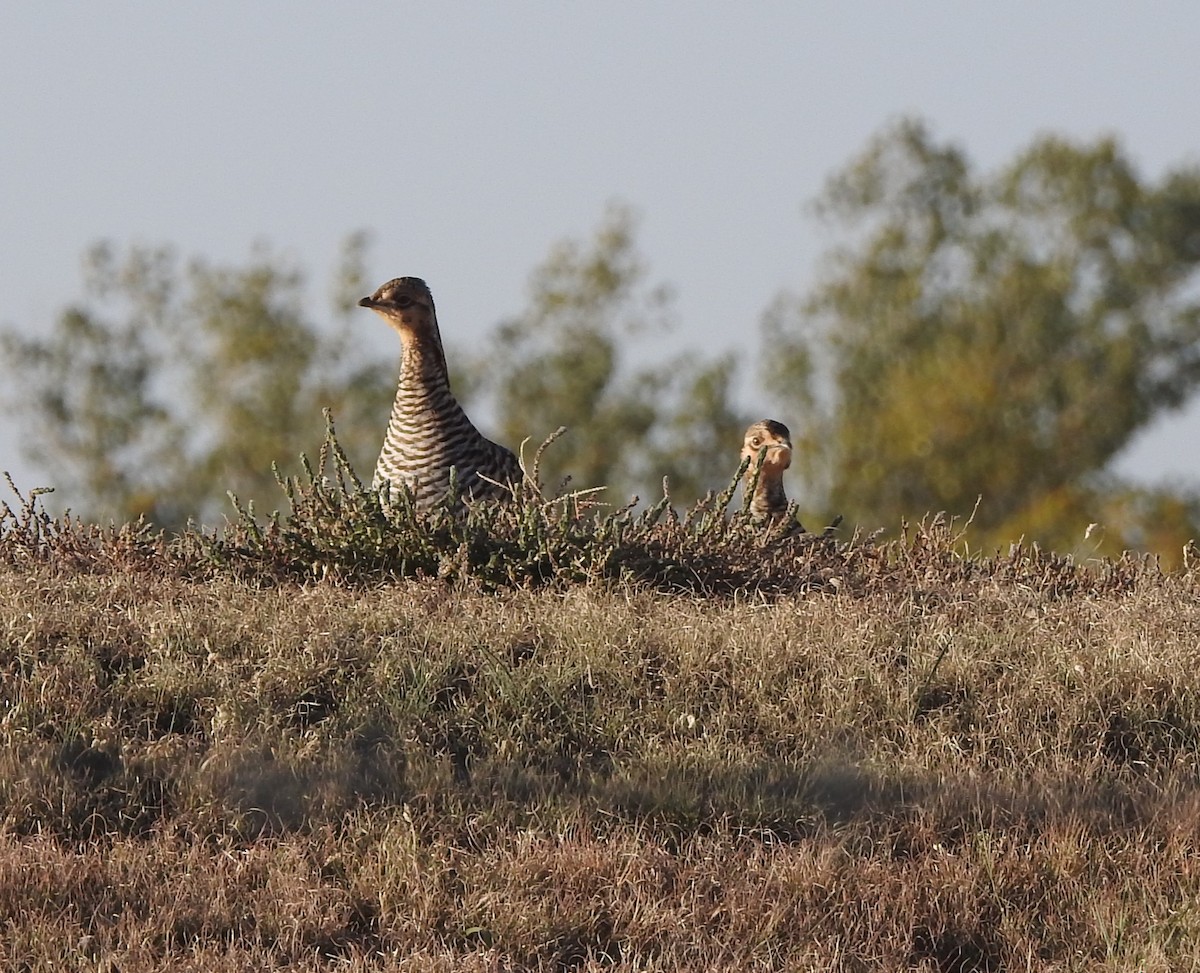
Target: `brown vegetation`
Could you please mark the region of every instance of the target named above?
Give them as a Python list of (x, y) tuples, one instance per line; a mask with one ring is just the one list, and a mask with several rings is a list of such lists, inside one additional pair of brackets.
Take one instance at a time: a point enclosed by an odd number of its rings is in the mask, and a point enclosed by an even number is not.
[[(1200, 577), (1193, 568), (1165, 575), (1147, 559), (1083, 564), (1022, 548), (992, 558), (963, 556), (946, 527), (931, 524), (890, 543), (771, 534), (733, 519), (659, 518), (584, 529), (542, 505), (458, 520), (431, 518), (420, 555), (415, 521), (363, 527), (362, 495), (308, 487), (292, 516), (252, 532), (248, 518), (222, 536), (173, 538), (39, 518), (35, 501), (0, 520), (0, 967), (17, 970), (733, 970), (1179, 970), (1200, 966)], [(349, 506), (325, 520), (326, 548), (311, 550), (315, 509), (340, 497)], [(340, 523), (364, 556), (336, 543)]]

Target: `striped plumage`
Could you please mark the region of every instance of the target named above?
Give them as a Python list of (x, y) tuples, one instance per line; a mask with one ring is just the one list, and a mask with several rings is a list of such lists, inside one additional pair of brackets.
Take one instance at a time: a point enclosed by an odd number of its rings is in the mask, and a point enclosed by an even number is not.
[(374, 310), (401, 336), (403, 348), (398, 387), (381, 453), (372, 481), (376, 489), (386, 484), (410, 489), (419, 508), (433, 506), (449, 489), (451, 468), (457, 468), (457, 482), (464, 495), (472, 499), (508, 498), (512, 491), (488, 483), (483, 477), (505, 484), (520, 484), (522, 474), (515, 454), (482, 436), (471, 422), (452, 393), (432, 296), (423, 279), (403, 276), (384, 283), (374, 294), (359, 301), (359, 305)]
[[(744, 476), (747, 489), (754, 488), (749, 507), (751, 518), (759, 521), (787, 515), (788, 501), (783, 484), (783, 473), (791, 465), (792, 445), (789, 429), (777, 420), (766, 419), (755, 423), (746, 430), (741, 453), (742, 460), (749, 459), (750, 464)], [(765, 449), (760, 470), (758, 466), (759, 456)]]

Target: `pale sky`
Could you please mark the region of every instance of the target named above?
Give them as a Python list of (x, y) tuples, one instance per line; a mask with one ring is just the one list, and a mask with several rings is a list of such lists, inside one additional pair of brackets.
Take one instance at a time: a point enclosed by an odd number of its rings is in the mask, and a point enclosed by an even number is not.
[[(638, 242), (656, 280), (674, 284), (681, 325), (671, 340), (712, 353), (742, 345), (754, 355), (759, 316), (778, 291), (806, 289), (831, 239), (805, 208), (828, 178), (890, 120), (917, 114), (984, 168), (1000, 166), (1042, 131), (1084, 139), (1115, 132), (1148, 178), (1200, 158), (1200, 4), (1187, 0), (1146, 4), (1048, 1), (992, 4), (867, 2), (717, 3), (673, 2), (411, 4), (374, 2), (40, 2), (7, 4), (0, 27), (0, 326), (43, 331), (81, 291), (80, 257), (92, 242), (172, 244), (184, 255), (237, 265), (263, 240), (312, 273), (313, 318), (327, 318), (326, 282), (342, 239), (356, 228), (373, 232), (373, 278), (420, 275), (434, 288), (443, 333), (451, 344), (469, 345), (524, 304), (526, 277), (556, 239), (589, 236), (610, 199), (628, 203), (642, 215)], [(1117, 468), (1147, 482), (1171, 479), (1200, 486), (1200, 402), (1194, 401), (1136, 441)], [(24, 489), (47, 480), (18, 453), (16, 420), (0, 416), (0, 464)], [(393, 337), (364, 312), (363, 339), (382, 356), (399, 357)], [(754, 412), (768, 408), (747, 368), (739, 398)]]

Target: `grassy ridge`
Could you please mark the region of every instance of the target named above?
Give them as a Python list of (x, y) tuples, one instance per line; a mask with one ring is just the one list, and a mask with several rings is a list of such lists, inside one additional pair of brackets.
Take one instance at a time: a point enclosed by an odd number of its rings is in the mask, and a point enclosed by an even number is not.
[(257, 525), (249, 515), (224, 535), (168, 537), (48, 519), (31, 503), (5, 514), (0, 538), (0, 968), (33, 970), (464, 969), (1180, 970), (1200, 967), (1200, 694), (1200, 577), (1136, 560), (1086, 565), (1020, 548), (995, 558), (962, 558), (944, 527), (919, 528), (897, 542), (839, 542), (714, 516), (719, 500), (690, 518), (629, 516), (596, 532), (551, 504), (464, 516), (381, 515), (363, 492), (314, 479), (298, 492), (291, 517)]

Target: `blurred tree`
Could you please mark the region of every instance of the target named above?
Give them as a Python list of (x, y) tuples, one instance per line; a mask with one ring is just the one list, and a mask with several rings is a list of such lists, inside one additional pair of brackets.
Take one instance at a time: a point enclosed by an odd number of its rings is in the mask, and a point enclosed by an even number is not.
[[(262, 250), (244, 267), (215, 267), (199, 259), (183, 266), (170, 247), (136, 247), (121, 255), (102, 243), (85, 255), (85, 301), (64, 311), (47, 337), (0, 334), (12, 406), (25, 415), (25, 448), (49, 472), (66, 502), (80, 515), (121, 520), (143, 516), (162, 527), (179, 528), (190, 518), (210, 523), (228, 508), (227, 491), (271, 508), (280, 502), (270, 464), (294, 472), (300, 452), (314, 457), (324, 435), (323, 407), (333, 408), (342, 445), (367, 480), (374, 466), (396, 382), (396, 360), (367, 361), (352, 336), (359, 297), (371, 289), (363, 275), (366, 238), (360, 233), (347, 239), (334, 282), (335, 327), (319, 327), (304, 314), (305, 275)], [(634, 489), (656, 498), (665, 474), (679, 503), (726, 484), (735, 471), (744, 419), (729, 405), (737, 361), (732, 355), (710, 362), (688, 352), (658, 363), (627, 364), (639, 336), (660, 335), (671, 325), (670, 289), (645, 286), (645, 267), (634, 245), (634, 218), (626, 208), (612, 207), (590, 243), (560, 242), (531, 276), (531, 301), (524, 314), (500, 325), (483, 356), (450, 349), (456, 393), (464, 400), (489, 396), (505, 442), (517, 447), (528, 436), (527, 456), (561, 424), (571, 431), (546, 454), (542, 479), (552, 491), (569, 472), (575, 486), (611, 485), (606, 500), (623, 504)]]
[(31, 457), (49, 471), (68, 503), (81, 515), (122, 520), (144, 516), (161, 527), (181, 527), (189, 518), (210, 521), (228, 507), (227, 490), (274, 507), (280, 499), (270, 464), (294, 471), (301, 451), (315, 457), (324, 436), (323, 406), (347, 422), (338, 434), (359, 469), (371, 469), (394, 386), (394, 367), (368, 364), (350, 354), (348, 311), (363, 291), (364, 234), (354, 234), (346, 240), (335, 281), (335, 308), (341, 328), (332, 332), (307, 320), (301, 310), (305, 276), (260, 250), (245, 268), (218, 268), (198, 260), (182, 268), (170, 247), (134, 247), (121, 257), (107, 243), (94, 246), (85, 257), (85, 304), (66, 309), (44, 339), (6, 332), (0, 338), (13, 406), (26, 415), (25, 446)]
[(530, 276), (530, 303), (520, 315), (501, 324), (484, 354), (465, 364), (479, 392), (490, 398), (499, 422), (501, 440), (515, 447), (528, 437), (527, 455), (561, 424), (570, 430), (545, 453), (541, 473), (546, 487), (553, 491), (568, 474), (573, 489), (607, 485), (606, 502), (624, 503), (635, 490), (645, 499), (660, 496), (663, 475), (670, 477), (673, 498), (685, 504), (710, 488), (725, 486), (735, 472), (744, 419), (730, 405), (732, 381), (738, 362), (731, 356), (709, 363), (693, 353), (682, 353), (656, 364), (640, 362), (637, 338), (667, 333), (672, 323), (670, 287), (645, 285), (646, 267), (635, 246), (636, 219), (627, 207), (611, 205), (589, 244), (563, 240)]
[[(790, 418), (810, 496), (863, 524), (891, 524), (932, 511), (969, 515), (981, 494), (974, 537), (989, 545), (1025, 537), (1068, 550), (1079, 548), (1088, 525), (1109, 516), (1100, 549), (1109, 552), (1150, 538), (1163, 497), (1144, 496), (1103, 476), (1106, 465), (1161, 411), (1180, 405), (1200, 382), (1200, 298), (1195, 287), (1200, 256), (1200, 169), (1180, 168), (1153, 185), (1142, 179), (1111, 137), (1081, 146), (1053, 136), (1041, 137), (996, 176), (979, 177), (959, 148), (936, 143), (922, 124), (910, 119), (876, 137), (861, 156), (831, 179), (817, 210), (850, 232), (847, 244), (833, 254), (826, 276), (805, 300), (782, 296), (764, 317), (765, 378)], [(1197, 523), (1180, 512), (1197, 507), (1185, 499), (1172, 516), (1177, 527), (1168, 546), (1178, 552)]]
[(708, 362), (694, 353), (684, 352), (672, 359), (654, 378), (663, 387), (659, 417), (632, 469), (644, 497), (660, 496), (662, 477), (669, 478), (671, 497), (680, 504), (689, 504), (709, 491), (724, 489), (737, 473), (743, 433), (753, 419), (733, 406), (735, 378), (740, 362), (735, 353), (727, 353)]

